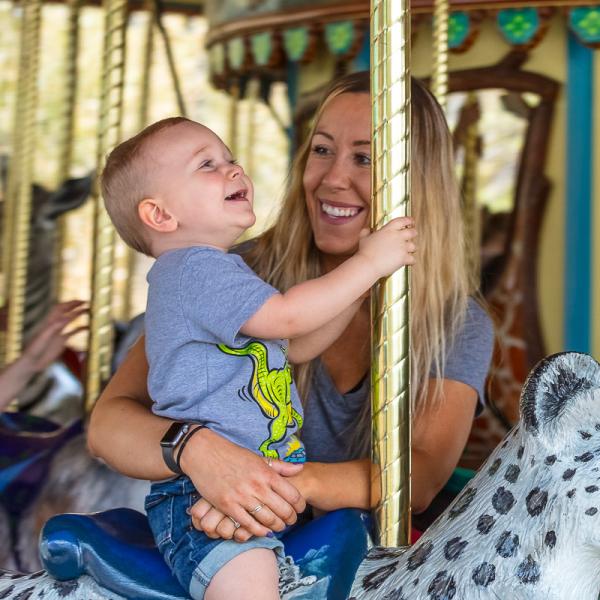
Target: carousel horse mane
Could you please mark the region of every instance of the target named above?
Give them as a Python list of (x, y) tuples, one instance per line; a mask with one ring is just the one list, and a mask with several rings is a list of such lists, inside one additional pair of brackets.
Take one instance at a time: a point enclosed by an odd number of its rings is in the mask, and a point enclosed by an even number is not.
[(561, 353), (542, 360), (529, 375), (521, 394), (521, 420), (489, 458), (463, 492), (411, 548), (374, 548), (359, 569), (353, 589), (353, 600), (442, 600), (461, 599), (562, 600), (569, 598), (597, 600), (600, 587), (600, 365), (587, 354)]

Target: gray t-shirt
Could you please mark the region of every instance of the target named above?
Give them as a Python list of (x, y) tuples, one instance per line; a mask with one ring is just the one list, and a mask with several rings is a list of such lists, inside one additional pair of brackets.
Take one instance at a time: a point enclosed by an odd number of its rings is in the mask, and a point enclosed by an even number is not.
[(302, 409), (287, 360), (287, 342), (283, 340), (260, 340), (243, 335), (239, 330), (277, 291), (258, 277), (239, 256), (207, 247), (195, 247), (169, 251), (161, 255), (148, 273), (149, 291), (145, 318), (146, 350), (149, 365), (148, 388), (156, 414), (177, 420), (202, 422), (222, 436), (259, 454), (294, 462), (302, 462), (305, 456), (304, 448), (295, 434), (302, 425)]
[[(364, 408), (369, 399), (369, 378), (365, 377), (356, 388), (345, 394), (339, 393), (321, 361), (317, 361), (312, 385), (305, 407), (305, 419), (302, 436), (308, 460), (320, 462), (340, 462), (365, 457), (368, 452), (368, 442), (370, 438), (370, 422)], [(470, 298), (464, 325), (447, 351), (444, 378), (465, 383), (478, 392), (478, 411), (482, 409), (485, 396), (483, 388), (489, 367), (493, 348), (493, 327), (489, 316), (474, 300)]]

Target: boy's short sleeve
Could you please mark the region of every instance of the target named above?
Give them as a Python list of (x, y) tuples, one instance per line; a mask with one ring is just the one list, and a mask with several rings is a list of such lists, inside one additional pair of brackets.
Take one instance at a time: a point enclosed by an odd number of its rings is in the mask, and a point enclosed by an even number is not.
[(250, 269), (238, 255), (225, 253), (207, 248), (199, 248), (189, 254), (181, 274), (180, 288), (181, 308), (191, 338), (195, 341), (233, 345), (240, 345), (238, 334), (244, 323), (258, 311), (269, 298), (278, 293), (276, 289), (263, 281)]

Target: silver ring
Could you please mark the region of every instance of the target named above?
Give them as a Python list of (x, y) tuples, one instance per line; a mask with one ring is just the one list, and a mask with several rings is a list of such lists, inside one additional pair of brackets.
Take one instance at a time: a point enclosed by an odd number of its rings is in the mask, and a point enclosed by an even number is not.
[(258, 513), (263, 507), (264, 505), (265, 504), (261, 503), (258, 505), (253, 509), (248, 511), (250, 513), (248, 514), (253, 514)]
[(241, 524), (234, 519), (233, 517), (229, 516), (228, 517), (231, 521), (233, 523), (234, 527), (236, 530), (241, 527)]

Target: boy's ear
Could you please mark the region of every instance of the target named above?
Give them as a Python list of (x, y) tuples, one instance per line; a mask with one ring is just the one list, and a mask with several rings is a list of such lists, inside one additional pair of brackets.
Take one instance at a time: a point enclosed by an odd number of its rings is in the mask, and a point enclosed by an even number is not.
[(138, 213), (139, 217), (143, 223), (152, 229), (159, 232), (166, 233), (175, 231), (178, 227), (178, 223), (174, 216), (154, 199), (148, 198), (141, 201), (138, 205)]

